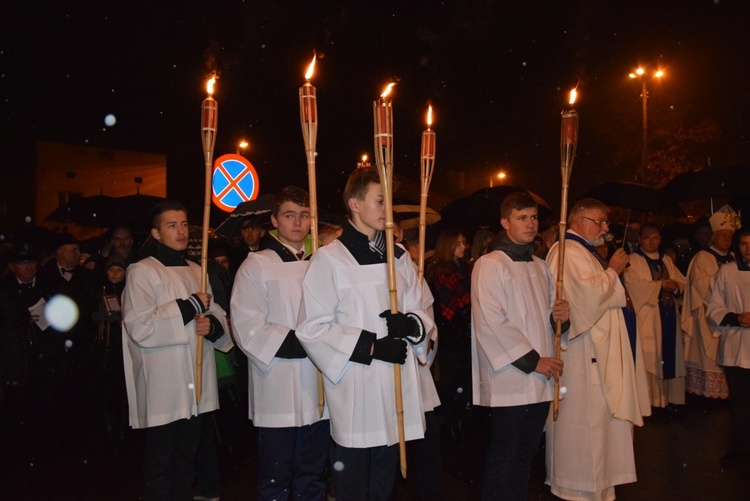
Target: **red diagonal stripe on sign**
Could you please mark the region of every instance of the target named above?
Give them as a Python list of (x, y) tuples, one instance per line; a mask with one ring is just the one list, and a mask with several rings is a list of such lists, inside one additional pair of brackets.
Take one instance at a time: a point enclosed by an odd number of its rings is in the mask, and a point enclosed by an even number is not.
[(244, 176), (246, 174), (250, 172), (250, 168), (246, 166), (237, 176), (233, 178), (221, 164), (216, 167), (226, 178), (229, 182), (228, 186), (218, 194), (216, 195), (217, 199), (221, 200), (227, 193), (233, 189), (235, 189), (244, 201), (248, 201), (250, 199), (239, 186), (238, 183)]

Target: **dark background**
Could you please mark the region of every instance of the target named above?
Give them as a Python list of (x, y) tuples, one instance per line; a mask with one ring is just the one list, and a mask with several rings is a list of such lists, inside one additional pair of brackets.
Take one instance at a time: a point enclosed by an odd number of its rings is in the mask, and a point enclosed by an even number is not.
[[(750, 9), (744, 1), (712, 0), (676, 1), (507, 1), (477, 0), (348, 2), (344, 1), (222, 1), (204, 2), (62, 1), (5, 1), (0, 4), (0, 136), (2, 142), (0, 199), (11, 205), (9, 225), (18, 225), (31, 209), (35, 141), (43, 140), (168, 154), (168, 195), (197, 207), (202, 203), (203, 163), (199, 123), (206, 78), (213, 70), (219, 73), (215, 96), (220, 104), (216, 156), (234, 151), (238, 140), (246, 137), (252, 144), (246, 153), (259, 171), (262, 193), (274, 192), (288, 183), (307, 185), (305, 156), (300, 128), (297, 91), (314, 49), (322, 53), (312, 82), (317, 87), (319, 115), (318, 198), (321, 206), (341, 211), (340, 190), (362, 153), (372, 151), (372, 102), (392, 78), (401, 80), (394, 91), (396, 174), (418, 180), (420, 135), (428, 102), (434, 104), (437, 151), (434, 190), (450, 198), (458, 196), (447, 173), (461, 170), (479, 175), (506, 170), (509, 183), (535, 190), (555, 206), (560, 198), (559, 151), (560, 114), (572, 86), (579, 89), (580, 143), (571, 181), (572, 196), (608, 180), (632, 180), (640, 159), (641, 131), (640, 84), (626, 77), (638, 63), (666, 69), (666, 79), (649, 83), (649, 131), (677, 115), (683, 127), (714, 119), (721, 133), (706, 154), (714, 165), (736, 165), (748, 162), (749, 89), (748, 24)], [(118, 123), (106, 128), (104, 117), (111, 112)]]

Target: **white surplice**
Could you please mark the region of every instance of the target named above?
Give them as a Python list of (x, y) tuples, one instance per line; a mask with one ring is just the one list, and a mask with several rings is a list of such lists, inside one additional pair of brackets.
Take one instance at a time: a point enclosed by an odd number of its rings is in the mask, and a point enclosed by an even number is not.
[(249, 360), (248, 369), (249, 417), (256, 427), (274, 428), (306, 426), (328, 418), (327, 409), (321, 419), (318, 406), (317, 370), (309, 358), (293, 359), (283, 359), (275, 356), (290, 330), (295, 329), (302, 290), (302, 280), (310, 262), (304, 261), (284, 262), (275, 251), (269, 249), (249, 254), (238, 270), (233, 286), (231, 302), (231, 320), (236, 341)]
[(750, 312), (750, 271), (740, 271), (736, 263), (728, 263), (722, 265), (711, 281), (706, 304), (706, 314), (713, 331), (713, 335), (719, 339), (719, 344), (717, 352), (717, 361), (721, 366), (738, 367), (750, 370), (750, 329), (737, 326), (720, 326), (721, 322), (728, 313), (741, 313)]
[[(326, 397), (330, 414), (332, 437), (337, 444), (351, 448), (365, 448), (396, 444), (398, 440), (397, 415), (395, 405), (394, 364), (373, 359), (370, 365), (349, 361), (363, 329), (376, 334), (379, 339), (387, 336), (386, 321), (378, 315), (390, 307), (386, 264), (360, 265), (340, 241), (336, 241), (319, 249), (312, 258), (304, 281), (297, 335), (309, 356), (324, 375)], [(406, 363), (398, 367), (401, 371), (406, 441), (423, 438), (425, 427), (417, 362), (417, 356), (424, 362), (429, 335), (420, 344), (408, 347)], [(409, 254), (405, 252), (396, 261), (396, 270), (399, 311), (418, 314), (428, 335), (433, 329), (434, 323), (423, 310), (422, 287), (417, 281), (416, 273)]]
[(214, 348), (226, 352), (233, 346), (223, 309), (212, 301), (208, 312), (221, 322), (225, 333), (214, 343), (204, 341), (202, 355), (202, 394), (199, 405), (195, 401), (196, 357), (198, 337), (195, 333), (195, 320), (184, 325), (181, 312), (175, 299), (186, 299), (200, 288), (200, 266), (190, 261), (187, 266), (165, 266), (152, 256), (128, 266), (126, 284), (122, 297), (123, 329), (123, 358), (129, 407), (130, 425), (134, 428), (154, 427), (214, 410), (219, 407)]
[(554, 357), (554, 340), (550, 320), (551, 307), (554, 301), (554, 286), (548, 267), (543, 261), (536, 257), (530, 262), (514, 262), (504, 251), (493, 251), (479, 258), (472, 271), (472, 383), (474, 404), (491, 407), (517, 406), (538, 403), (552, 400), (554, 380), (537, 373), (526, 374), (511, 364), (534, 349), (542, 357)]

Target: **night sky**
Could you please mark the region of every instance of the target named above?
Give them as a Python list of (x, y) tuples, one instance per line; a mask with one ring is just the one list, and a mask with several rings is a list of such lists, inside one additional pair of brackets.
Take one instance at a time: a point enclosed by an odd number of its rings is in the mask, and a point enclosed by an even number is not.
[[(687, 125), (714, 119), (722, 134), (709, 153), (713, 165), (746, 165), (750, 159), (749, 129), (750, 89), (749, 31), (750, 7), (743, 0), (643, 1), (335, 1), (325, 2), (289, 0), (188, 2), (58, 1), (3, 1), (0, 7), (0, 131), (4, 145), (0, 168), (7, 181), (26, 183), (34, 164), (34, 143), (38, 140), (161, 153), (168, 155), (168, 195), (184, 201), (202, 200), (203, 162), (200, 135), (200, 106), (208, 74), (219, 72), (215, 96), (220, 103), (216, 155), (233, 152), (241, 137), (252, 143), (247, 155), (259, 171), (262, 192), (273, 192), (287, 184), (307, 185), (304, 149), (300, 129), (297, 91), (314, 48), (321, 54), (312, 83), (317, 87), (319, 116), (318, 159), (319, 204), (340, 211), (340, 189), (362, 153), (372, 151), (372, 102), (392, 78), (400, 81), (394, 91), (396, 175), (418, 180), (420, 135), (428, 102), (434, 105), (437, 152), (434, 190), (456, 197), (445, 174), (450, 171), (489, 173), (502, 169), (509, 173), (509, 183), (531, 189), (559, 205), (559, 122), (570, 88), (579, 85), (580, 140), (571, 182), (572, 195), (608, 180), (631, 180), (640, 159), (641, 109), (640, 86), (626, 76), (638, 64), (664, 68), (668, 77), (650, 87), (649, 128), (676, 115)], [(0, 197), (14, 206), (30, 203), (13, 199), (17, 190), (5, 182)], [(104, 125), (104, 116), (114, 114), (118, 122), (112, 128)]]

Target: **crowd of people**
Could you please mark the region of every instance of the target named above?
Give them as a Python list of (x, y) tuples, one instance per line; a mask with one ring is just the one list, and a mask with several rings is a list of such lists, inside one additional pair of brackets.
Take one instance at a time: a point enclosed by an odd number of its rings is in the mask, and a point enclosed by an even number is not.
[[(546, 482), (554, 495), (564, 499), (614, 500), (615, 486), (636, 481), (633, 426), (643, 426), (653, 409), (685, 404), (685, 392), (708, 398), (729, 398), (735, 449), (719, 459), (726, 466), (749, 464), (750, 444), (747, 428), (750, 394), (750, 272), (750, 230), (740, 228), (738, 215), (727, 205), (707, 219), (711, 237), (693, 254), (677, 241), (662, 242), (665, 229), (653, 224), (629, 224), (621, 245), (607, 244), (609, 207), (591, 198), (578, 201), (570, 211), (564, 240), (557, 241), (557, 228), (540, 228), (537, 203), (525, 192), (510, 193), (501, 204), (501, 232), (445, 230), (436, 239), (421, 280), (417, 269), (418, 241), (396, 225), (395, 267), (397, 308), (392, 308), (388, 279), (383, 191), (376, 168), (354, 170), (343, 190), (347, 221), (319, 228), (321, 247), (313, 254), (308, 193), (292, 186), (278, 192), (267, 224), (248, 217), (235, 239), (215, 240), (209, 245), (208, 284), (204, 288), (200, 265), (188, 253), (188, 211), (180, 202), (166, 201), (154, 207), (149, 238), (139, 247), (127, 227), (112, 228), (101, 251), (84, 260), (78, 241), (62, 233), (48, 257), (23, 241), (14, 243), (3, 256), (7, 266), (0, 290), (0, 318), (3, 424), (8, 447), (38, 460), (87, 437), (98, 436), (115, 446), (126, 438), (129, 428), (144, 429), (143, 499), (220, 499), (220, 448), (230, 449), (238, 428), (250, 426), (225, 410), (240, 410), (258, 433), (258, 499), (390, 500), (399, 466), (399, 437), (406, 439), (421, 499), (441, 500), (441, 442), (462, 442), (476, 407), (489, 409), (490, 436), (482, 479), (482, 499), (526, 500), (533, 459), (545, 437)], [(77, 314), (66, 326), (46, 315), (60, 295), (69, 297)], [(556, 335), (562, 350), (556, 357)]]

